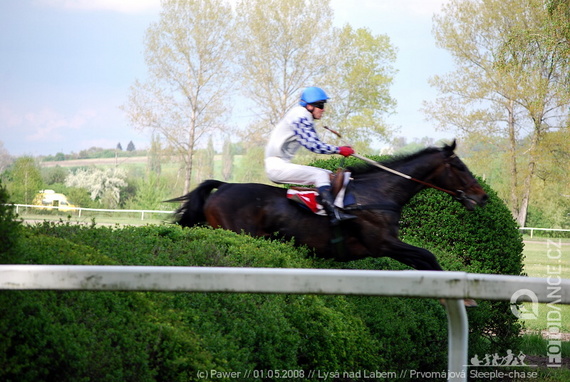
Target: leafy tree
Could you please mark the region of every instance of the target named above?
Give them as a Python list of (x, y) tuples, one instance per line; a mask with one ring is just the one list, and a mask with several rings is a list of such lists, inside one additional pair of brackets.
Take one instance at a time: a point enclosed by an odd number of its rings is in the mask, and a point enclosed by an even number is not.
[[(360, 145), (368, 147), (371, 134), (384, 138), (389, 135), (389, 130), (382, 121), (382, 114), (393, 109), (394, 103), (386, 90), (392, 80), (393, 70), (388, 65), (396, 56), (386, 36), (373, 36), (368, 30), (362, 29), (355, 31), (348, 26), (340, 30), (332, 27), (333, 13), (329, 0), (294, 0), (285, 2), (277, 0), (243, 0), (237, 6), (237, 20), (240, 27), (237, 42), (241, 84), (244, 94), (253, 104), (252, 108), (260, 117), (244, 130), (242, 138), (251, 146), (265, 146), (267, 135), (271, 129), (298, 100), (303, 88), (314, 85), (322, 87), (335, 99), (330, 105), (331, 117), (327, 120), (334, 120), (334, 125), (346, 129), (347, 137), (357, 140)], [(263, 163), (263, 151), (247, 149), (251, 163)], [(258, 152), (258, 157), (251, 157)]]
[(259, 158), (263, 158), (263, 147), (252, 147), (244, 153), (241, 159), (241, 164), (237, 166), (237, 169), (235, 173), (234, 177), (237, 182), (268, 182), (263, 166), (256, 166), (252, 164), (259, 163)]
[(566, 74), (568, 58), (558, 54), (549, 42), (549, 18), (543, 0), (529, 0), (523, 1), (507, 0), (467, 1), (452, 0), (443, 7), (443, 14), (435, 17), (434, 33), (438, 44), (449, 51), (455, 58), (457, 69), (448, 75), (434, 77), (431, 82), (443, 95), (434, 102), (426, 103), (425, 110), (429, 116), (438, 121), (441, 128), (455, 128), (466, 135), (477, 134), (493, 140), (503, 136), (507, 145), (500, 150), (508, 152), (509, 166), (509, 205), (519, 225), (524, 226), (530, 200), (532, 182), (535, 178), (540, 161), (539, 153), (548, 133), (564, 127), (568, 116), (569, 92), (560, 80)]
[(269, 126), (277, 123), (287, 110), (297, 102), (302, 88), (316, 83), (329, 67), (329, 57), (333, 16), (329, 0), (292, 0), (285, 2), (278, 0), (241, 0), (236, 8), (238, 23), (240, 27), (238, 45), (241, 85), (246, 97), (253, 101), (255, 109), (261, 110), (258, 114), (266, 127), (265, 133), (270, 131)]
[[(547, 25), (549, 34), (545, 36), (553, 51), (563, 59), (567, 60), (570, 55), (570, 2), (567, 0), (546, 0), (547, 9), (549, 18), (549, 22)], [(570, 90), (570, 71), (567, 71), (559, 80), (567, 84), (566, 88)]]
[(328, 54), (336, 60), (327, 73), (326, 81), (333, 100), (328, 107), (323, 123), (329, 123), (342, 131), (343, 136), (351, 140), (357, 147), (357, 151), (367, 151), (370, 141), (374, 138), (381, 138), (386, 139), (390, 137), (391, 131), (383, 120), (383, 116), (393, 112), (396, 102), (389, 94), (389, 87), (392, 83), (395, 70), (391, 65), (396, 60), (396, 52), (387, 35), (373, 35), (368, 28), (353, 29), (350, 25), (346, 25), (341, 29), (335, 30), (332, 51)]
[(56, 165), (58, 166), (44, 168), (42, 171), (42, 176), (45, 183), (48, 186), (55, 184), (63, 184), (65, 181), (65, 179), (69, 173), (69, 169)]
[(224, 181), (229, 181), (233, 171), (233, 163), (234, 155), (232, 148), (232, 142), (227, 138), (224, 142), (222, 154), (222, 177)]
[(160, 175), (162, 170), (161, 160), (162, 150), (161, 140), (159, 135), (153, 133), (151, 137), (151, 143), (149, 152), (148, 157), (148, 163), (149, 171), (158, 175)]
[(162, 10), (159, 21), (151, 25), (147, 31), (145, 56), (148, 69), (148, 80), (144, 83), (137, 81), (132, 85), (128, 101), (124, 108), (132, 124), (139, 129), (155, 131), (161, 134), (184, 164), (184, 193), (188, 192), (192, 175), (194, 151), (197, 143), (205, 132), (209, 132), (222, 126), (221, 120), (227, 115), (228, 103), (228, 90), (232, 84), (230, 66), (233, 55), (232, 50), (233, 18), (231, 6), (225, 0), (164, 0), (162, 4)]
[(20, 223), (15, 220), (17, 216), (12, 205), (8, 204), (10, 200), (8, 193), (0, 178), (0, 232), (2, 233), (0, 236), (0, 263), (6, 264), (15, 262), (16, 248), (21, 232), (21, 228)]
[(78, 170), (74, 173), (68, 175), (65, 182), (66, 186), (70, 187), (85, 188), (90, 192), (90, 196), (93, 201), (98, 200), (106, 206), (110, 208), (115, 208), (119, 206), (120, 200), (120, 194), (121, 188), (128, 186), (125, 181), (126, 175), (123, 170), (118, 168), (112, 169), (109, 168), (105, 169), (100, 169)]
[(12, 198), (15, 203), (31, 204), (36, 194), (45, 186), (42, 178), (40, 169), (33, 157), (25, 156), (17, 159), (14, 163), (9, 172), (9, 179), (12, 181), (8, 184), (8, 190)]
[(132, 201), (132, 208), (148, 210), (156, 210), (165, 209), (162, 206), (162, 201), (168, 199), (169, 191), (165, 181), (156, 174), (151, 173), (146, 177), (140, 179), (137, 183), (137, 191)]
[(88, 190), (84, 188), (72, 187), (68, 187), (62, 192), (66, 195), (69, 202), (76, 206), (87, 208), (95, 208), (98, 206), (90, 199), (90, 194)]
[(5, 171), (12, 162), (12, 159), (9, 153), (5, 148), (2, 141), (0, 141), (0, 175)]
[(546, 134), (542, 144), (537, 151), (538, 160), (536, 171), (536, 176), (532, 186), (533, 198), (534, 202), (529, 205), (529, 216), (527, 225), (533, 227), (558, 228), (570, 228), (570, 191), (570, 182), (568, 176), (570, 172), (570, 130), (568, 128)]

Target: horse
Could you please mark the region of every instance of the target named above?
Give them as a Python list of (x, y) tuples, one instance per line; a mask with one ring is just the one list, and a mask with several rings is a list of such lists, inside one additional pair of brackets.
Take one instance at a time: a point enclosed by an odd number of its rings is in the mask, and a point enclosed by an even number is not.
[(313, 249), (316, 256), (341, 261), (349, 261), (372, 257), (389, 257), (418, 270), (443, 270), (433, 254), (428, 250), (402, 242), (398, 237), (400, 215), (403, 207), (416, 193), (427, 187), (433, 187), (449, 193), (468, 210), (474, 210), (476, 206), (485, 206), (488, 196), (467, 167), (454, 152), (457, 144), (454, 140), (451, 145), (427, 148), (416, 153), (373, 165), (368, 163), (348, 168), (352, 176), (351, 187), (356, 203), (345, 208), (355, 219), (344, 221), (338, 226), (330, 226), (328, 217), (315, 214), (286, 198), (287, 188), (255, 183), (229, 183), (211, 179), (203, 182), (189, 194), (169, 201), (183, 203), (175, 212), (175, 222), (186, 228), (206, 223), (215, 228), (220, 228), (257, 237), (279, 237), (285, 240), (291, 240), (297, 245), (305, 245)]

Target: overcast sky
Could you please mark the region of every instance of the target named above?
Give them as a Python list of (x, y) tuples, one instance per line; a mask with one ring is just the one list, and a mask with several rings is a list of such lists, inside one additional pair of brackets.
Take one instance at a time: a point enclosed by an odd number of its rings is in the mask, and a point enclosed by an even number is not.
[[(0, 0), (0, 140), (11, 155), (44, 155), (75, 152), (95, 146), (112, 149), (120, 142), (125, 149), (131, 139), (138, 149), (148, 146), (148, 137), (130, 127), (125, 114), (119, 108), (126, 100), (129, 88), (136, 78), (142, 79), (146, 75), (143, 40), (145, 31), (151, 22), (157, 21), (160, 9), (160, 0)], [(366, 26), (375, 34), (387, 34), (398, 51), (398, 58), (395, 67), (399, 70), (390, 94), (398, 101), (397, 114), (388, 119), (392, 125), (400, 128), (399, 134), (410, 139), (427, 136), (435, 138), (454, 138), (448, 133), (436, 132), (419, 111), (423, 100), (433, 99), (437, 93), (427, 83), (428, 77), (450, 71), (452, 63), (448, 53), (436, 47), (431, 31), (433, 14), (439, 11), (444, 0), (359, 0), (356, 4), (351, 0), (330, 0), (338, 27), (348, 23), (357, 28)]]

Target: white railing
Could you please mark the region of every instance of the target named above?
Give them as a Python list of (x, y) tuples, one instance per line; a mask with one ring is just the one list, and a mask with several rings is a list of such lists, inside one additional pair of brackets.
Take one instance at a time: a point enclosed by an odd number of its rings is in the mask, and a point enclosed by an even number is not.
[(543, 228), (523, 227), (519, 227), (519, 230), (524, 231), (530, 231), (530, 237), (533, 238), (534, 231), (544, 231), (563, 232), (570, 232), (570, 229), (563, 229)]
[(448, 381), (467, 381), (468, 325), (464, 299), (510, 300), (521, 291), (532, 291), (533, 296), (521, 294), (516, 303), (523, 301), (570, 304), (570, 280), (558, 278), (555, 286), (548, 278), (465, 273), (459, 272), (347, 270), (248, 268), (118, 266), (15, 265), (0, 265), (0, 289), (21, 290), (71, 290), (144, 291), (209, 292), (358, 295), (436, 298), (445, 299), (448, 319)]
[(62, 206), (45, 206), (22, 204), (13, 204), (15, 207), (15, 211), (17, 214), (20, 212), (19, 208), (22, 207), (28, 208), (60, 210), (65, 212), (70, 211), (78, 211), (78, 218), (81, 218), (82, 212), (83, 211), (109, 212), (114, 213), (141, 213), (141, 220), (145, 220), (145, 213), (148, 214), (154, 213), (163, 214), (172, 214), (173, 210), (169, 211), (153, 210), (142, 210), (108, 209), (99, 209), (78, 207)]

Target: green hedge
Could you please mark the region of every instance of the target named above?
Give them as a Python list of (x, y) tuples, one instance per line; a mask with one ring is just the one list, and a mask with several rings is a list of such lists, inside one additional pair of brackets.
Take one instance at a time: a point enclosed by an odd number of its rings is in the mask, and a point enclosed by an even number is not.
[[(477, 179), (489, 196), (488, 204), (483, 208), (477, 208), (473, 211), (468, 211), (459, 203), (445, 193), (432, 189), (426, 189), (417, 194), (403, 209), (400, 224), (400, 238), (407, 243), (428, 249), (434, 253), (444, 270), (496, 274), (523, 275), (523, 247), (522, 236), (508, 208), (495, 192), (481, 178)], [(477, 354), (505, 354), (508, 349), (515, 350), (519, 345), (521, 326), (511, 311), (509, 301), (478, 301), (479, 307), (468, 310), (470, 333), (469, 344), (470, 356)], [(314, 165), (332, 170), (336, 168), (362, 164), (358, 159), (350, 158), (314, 162)], [(410, 269), (390, 259), (380, 263), (376, 260), (368, 260), (370, 269)], [(375, 160), (387, 159), (382, 157), (370, 157)]]
[[(179, 381), (197, 380), (197, 372), (210, 370), (242, 372), (248, 370), (275, 369), (335, 372), (367, 370), (394, 371), (408, 370), (439, 371), (447, 369), (447, 321), (444, 309), (435, 299), (409, 299), (384, 297), (177, 293), (6, 291), (0, 293), (0, 380), (17, 381), (57, 380), (62, 381)], [(39, 264), (95, 264), (225, 266), (374, 269), (407, 269), (404, 265), (389, 259), (369, 259), (343, 264), (313, 258), (309, 250), (284, 243), (252, 238), (230, 232), (205, 228), (183, 229), (177, 226), (115, 227), (94, 227), (47, 223), (21, 229), (10, 216), (4, 220), (20, 231), (18, 243), (2, 256), (2, 261)], [(470, 213), (443, 193), (428, 191), (418, 194), (404, 210), (402, 218), (402, 239), (432, 250), (446, 270), (520, 274), (522, 246), (519, 233), (504, 206), (486, 185), (491, 199), (487, 207)], [(507, 304), (479, 301), (479, 307), (469, 310), (471, 354), (506, 353), (506, 349), (517, 350), (519, 327)], [(335, 161), (326, 164), (336, 167)]]
[(0, 178), (0, 263), (6, 263), (11, 261), (9, 260), (15, 260), (16, 252), (16, 248), (18, 244), (20, 235), (20, 225), (16, 220), (17, 216), (12, 205), (9, 204), (9, 196)]
[[(0, 303), (4, 310), (0, 333), (0, 379), (5, 380), (31, 381), (44, 380), (87, 380), (134, 381), (147, 380), (182, 381), (193, 380), (199, 370), (237, 371), (259, 369), (314, 370), (373, 370), (384, 359), (378, 351), (380, 345), (355, 310), (355, 306), (343, 297), (318, 296), (183, 293), (72, 292), (5, 291), (0, 294)], [(68, 264), (109, 264), (292, 267), (308, 268), (319, 264), (305, 252), (287, 243), (277, 243), (207, 228), (185, 229), (175, 226), (153, 226), (134, 228), (82, 227), (77, 225), (45, 223), (25, 230), (20, 261), (25, 263)]]

